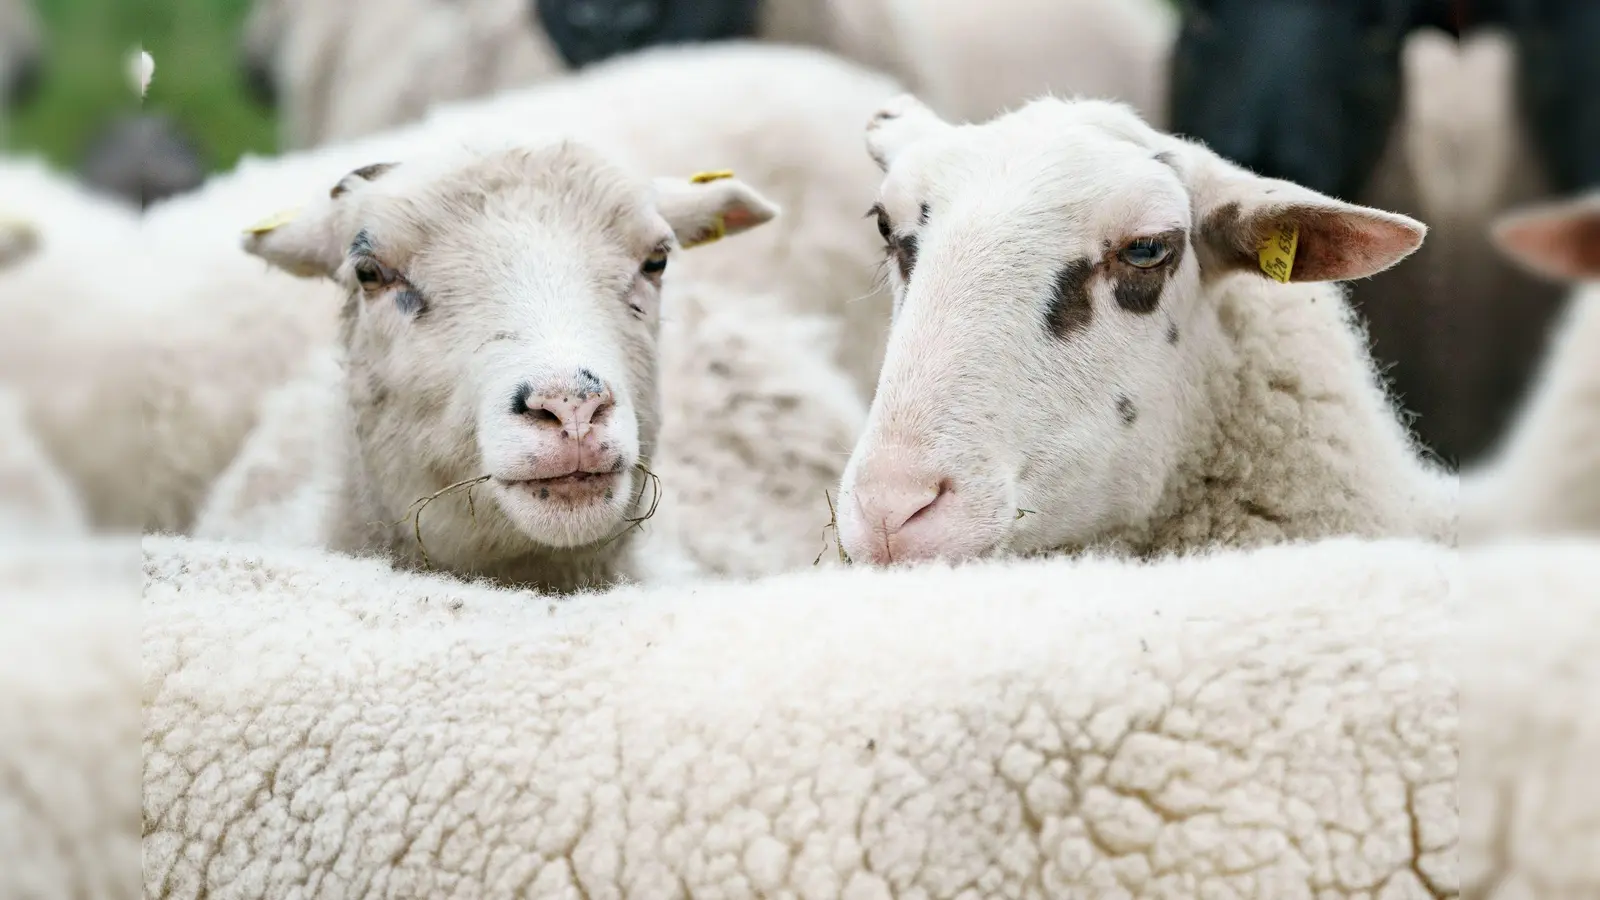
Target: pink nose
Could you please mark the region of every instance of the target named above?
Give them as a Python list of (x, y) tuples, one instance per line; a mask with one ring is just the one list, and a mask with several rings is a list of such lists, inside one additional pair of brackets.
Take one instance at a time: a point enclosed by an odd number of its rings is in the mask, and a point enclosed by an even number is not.
[(937, 527), (938, 512), (949, 493), (949, 482), (944, 479), (912, 476), (879, 480), (866, 489), (852, 494), (854, 509), (848, 509), (841, 526), (846, 543), (864, 551), (868, 562), (883, 564), (927, 558), (937, 550), (938, 542), (925, 540), (924, 532)]
[(581, 441), (600, 425), (614, 405), (614, 395), (609, 387), (586, 370), (580, 370), (577, 377), (551, 387), (543, 392), (537, 392), (528, 384), (523, 385), (512, 405), (513, 413), (560, 429), (562, 434), (569, 439)]

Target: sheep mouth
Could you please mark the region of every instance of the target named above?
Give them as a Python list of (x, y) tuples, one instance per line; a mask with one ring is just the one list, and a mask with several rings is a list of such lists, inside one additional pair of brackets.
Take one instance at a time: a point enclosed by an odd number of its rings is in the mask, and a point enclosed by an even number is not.
[(613, 500), (621, 472), (594, 472), (576, 471), (564, 475), (540, 479), (500, 480), (504, 487), (522, 492), (538, 500), (560, 502), (571, 505), (581, 504), (586, 505), (602, 500)]

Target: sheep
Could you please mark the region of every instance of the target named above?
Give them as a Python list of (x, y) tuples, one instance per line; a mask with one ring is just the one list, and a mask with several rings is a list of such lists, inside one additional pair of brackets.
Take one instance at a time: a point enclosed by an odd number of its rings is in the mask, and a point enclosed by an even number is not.
[(30, 0), (0, 0), (0, 113), (27, 106), (38, 93), (43, 65), (43, 55), (40, 22)]
[(141, 210), (172, 196), (196, 189), (205, 181), (206, 172), (197, 142), (176, 120), (167, 115), (143, 113), (114, 118), (105, 124), (86, 146), (79, 168), (84, 183)]
[(1211, 545), (1237, 546), (1347, 534), (1371, 537), (1412, 536), (1454, 541), (1454, 479), (1423, 459), (1391, 408), (1336, 281), (1367, 276), (1401, 261), (1422, 243), (1427, 227), (1407, 216), (1349, 204), (1288, 182), (1256, 176), (1193, 142), (1154, 130), (1123, 104), (1045, 98), (983, 124), (951, 125), (910, 94), (887, 102), (866, 128), (868, 151), (885, 173), (876, 209), (897, 299), (879, 386), (841, 483), (838, 528), (844, 548), (859, 563), (1103, 548), (1146, 557)]
[(403, 896), (1275, 896), (1447, 895), (1457, 884), (1457, 739), (1453, 551), (1424, 543), (1348, 541), (1201, 556), (1150, 566), (1101, 559), (791, 574), (748, 584), (629, 588), (564, 603), (297, 550), (154, 537), (145, 541), (143, 842), (147, 896), (279, 895), (292, 883), (352, 894), (378, 887)]
[[(206, 491), (252, 427), (254, 396), (289, 377), (309, 344), (334, 339), (332, 317), (311, 315), (280, 296), (289, 278), (242, 277), (238, 262), (196, 250), (199, 242), (149, 231), (132, 206), (92, 192), (34, 160), (0, 162), (0, 180), (8, 200), (29, 211), (28, 224), (40, 235), (31, 256), (0, 272), (0, 305), (9, 325), (0, 344), (0, 380), (13, 388), (25, 407), (25, 416), (49, 458), (78, 491), (96, 531), (187, 530)], [(241, 262), (250, 259), (235, 249), (230, 254)]]
[[(577, 4), (528, 0), (409, 0), (398, 10), (390, 0), (333, 4), (293, 0), (255, 0), (241, 44), (245, 80), (258, 100), (280, 106), (284, 147), (305, 148), (352, 138), (417, 119), (430, 106), (559, 77), (570, 69), (668, 42), (743, 39), (821, 47), (889, 74), (931, 99), (946, 116), (985, 117), (1049, 88), (1124, 99), (1155, 119), (1164, 115), (1162, 76), (1177, 20), (1165, 0), (1009, 0), (999, 10), (954, 0), (763, 0), (711, 0), (663, 5), (647, 34), (614, 28), (602, 36), (565, 24)], [(587, 16), (611, 26), (625, 17), (599, 13)]]
[[(838, 423), (807, 460), (806, 445), (821, 440), (803, 428), (751, 491), (754, 502), (814, 513), (865, 413), (859, 393), (842, 371), (821, 380), (785, 354), (785, 344), (808, 344), (785, 317), (761, 332), (746, 325), (782, 303), (732, 291), (689, 258), (666, 292), (664, 274), (674, 248), (740, 234), (775, 219), (778, 209), (741, 180), (721, 172), (706, 180), (636, 178), (614, 157), (577, 140), (553, 139), (363, 166), (289, 221), (248, 235), (246, 250), (289, 273), (335, 280), (347, 290), (333, 392), (316, 407), (326, 414), (309, 440), (292, 441), (305, 407), (292, 400), (288, 465), (268, 465), (228, 478), (230, 484), (265, 478), (269, 502), (296, 494), (321, 507), (314, 542), (346, 553), (374, 553), (411, 568), (429, 567), (562, 593), (627, 580), (669, 580), (691, 570), (670, 526), (662, 539), (635, 542), (635, 526), (678, 504), (653, 469), (663, 430), (658, 394), (660, 319), (694, 302), (706, 307), (672, 335), (689, 343), (676, 359), (681, 463), (671, 475), (702, 485), (699, 515), (684, 515), (685, 530), (721, 514), (738, 524), (765, 517), (767, 509), (720, 509), (737, 491), (743, 459), (778, 451), (783, 417), (809, 402), (809, 425)], [(741, 443), (730, 462), (705, 459), (723, 435)], [(797, 480), (816, 486), (816, 496), (781, 496), (774, 487)], [(831, 351), (823, 338), (808, 356), (826, 370)], [(281, 478), (309, 458), (312, 475), (304, 482)], [(781, 377), (762, 380), (760, 370), (770, 365)], [(816, 535), (797, 530), (809, 550)]]
[[(16, 289), (43, 322), (7, 333), (29, 336), (19, 354), (0, 353), (0, 375), (16, 370), (42, 440), (88, 501), (97, 527), (188, 533), (215, 484), (255, 426), (263, 396), (306, 370), (308, 355), (335, 342), (343, 293), (336, 284), (296, 279), (239, 250), (237, 233), (292, 198), (326, 193), (331, 183), (357, 166), (455, 145), (468, 136), (585, 135), (664, 173), (735, 168), (796, 214), (728, 245), (695, 251), (741, 299), (770, 294), (796, 316), (821, 316), (843, 322), (835, 356), (864, 395), (874, 382), (887, 318), (887, 292), (876, 288), (875, 253), (857, 238), (868, 227), (859, 204), (875, 178), (853, 131), (879, 101), (898, 89), (890, 80), (809, 49), (724, 47), (719, 49), (662, 51), (541, 87), (437, 110), (421, 123), (351, 143), (270, 159), (250, 157), (198, 190), (157, 203), (93, 258), (120, 274), (111, 284), (58, 241), (50, 258), (0, 276), (0, 308), (24, 275), (33, 290)], [(124, 301), (126, 306), (98, 318), (83, 314), (88, 301)], [(826, 520), (825, 498), (815, 491), (817, 526)], [(779, 72), (802, 80), (779, 84)], [(57, 302), (71, 287), (73, 304)]]
[(1485, 453), (1519, 400), (1561, 299), (1558, 292), (1499, 260), (1485, 242), (1487, 223), (1496, 212), (1549, 193), (1545, 177), (1522, 128), (1513, 87), (1514, 43), (1479, 4), (1447, 5), (1428, 0), (1369, 5), (1294, 0), (1265, 7), (1251, 0), (1188, 4), (1172, 62), (1171, 130), (1201, 140), (1230, 160), (1263, 175), (1289, 180), (1334, 197), (1418, 217), (1430, 223), (1433, 236), (1412, 261), (1353, 286), (1353, 302), (1367, 324), (1375, 356), (1427, 448), (1452, 465), (1470, 465)]
[[(1463, 478), (1463, 531), (1478, 537), (1509, 533), (1543, 535), (1565, 532), (1600, 532), (1600, 367), (1594, 363), (1600, 344), (1600, 289), (1592, 284), (1577, 288), (1531, 397), (1493, 457)], [(1573, 199), (1529, 207), (1499, 218), (1493, 230), (1494, 239), (1507, 255), (1544, 278), (1593, 282), (1600, 279), (1600, 190)]]

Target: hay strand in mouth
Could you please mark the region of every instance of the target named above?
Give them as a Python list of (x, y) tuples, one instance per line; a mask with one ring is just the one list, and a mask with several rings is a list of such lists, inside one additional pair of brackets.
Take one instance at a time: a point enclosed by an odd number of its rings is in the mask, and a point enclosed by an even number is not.
[(432, 569), (431, 559), (427, 553), (420, 529), (420, 516), (429, 504), (443, 497), (463, 490), (467, 491), (469, 511), (475, 522), (475, 504), (471, 489), (490, 480), (493, 476), (485, 475), (457, 482), (413, 502), (401, 519), (392, 524), (397, 526), (410, 519), (415, 539), (425, 565)]
[(631, 506), (637, 506), (647, 484), (652, 487), (652, 500), (648, 509), (641, 516), (624, 519), (625, 525), (623, 529), (600, 544), (599, 547), (605, 547), (616, 541), (633, 529), (642, 527), (643, 523), (653, 517), (656, 513), (663, 495), (660, 478), (643, 461), (635, 464), (634, 468), (646, 477), (640, 484)]
[(813, 562), (814, 566), (820, 565), (821, 558), (826, 554), (828, 543), (828, 531), (832, 529), (840, 560), (846, 565), (853, 565), (853, 561), (844, 549), (838, 531), (836, 508), (829, 492), (824, 489), (824, 495), (830, 511), (830, 521), (823, 526), (824, 536), (824, 541), (822, 549)]

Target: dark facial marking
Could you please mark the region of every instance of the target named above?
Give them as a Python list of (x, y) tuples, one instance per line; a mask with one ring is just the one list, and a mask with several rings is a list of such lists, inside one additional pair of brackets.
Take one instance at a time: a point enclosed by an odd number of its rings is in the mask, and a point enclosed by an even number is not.
[(1092, 305), (1087, 287), (1095, 268), (1086, 258), (1068, 262), (1057, 274), (1051, 299), (1046, 314), (1047, 329), (1058, 338), (1066, 338), (1073, 332), (1087, 328), (1092, 318)]
[(395, 300), (397, 309), (403, 314), (419, 317), (428, 311), (428, 305), (422, 293), (411, 287), (402, 288), (396, 295)]
[(1167, 330), (1166, 337), (1167, 342), (1172, 345), (1176, 345), (1179, 341), (1180, 333), (1179, 328), (1175, 322), (1170, 322)]
[(373, 180), (395, 167), (399, 163), (375, 163), (354, 170), (344, 177), (330, 190), (329, 197), (335, 199), (349, 191), (347, 184), (352, 177), (368, 181)]
[(895, 254), (901, 276), (904, 281), (909, 281), (917, 259), (918, 243), (915, 235), (907, 235), (897, 240)]
[(549, 491), (548, 488), (543, 488), (543, 486), (540, 490), (540, 499), (548, 499), (549, 495)]
[(1137, 411), (1131, 400), (1125, 394), (1118, 397), (1116, 404), (1117, 411), (1124, 425), (1131, 427), (1135, 422), (1137, 418)]
[(924, 226), (928, 223), (930, 215), (930, 207), (926, 202), (920, 205), (920, 212), (919, 223)]
[(1165, 262), (1153, 268), (1141, 269), (1123, 264), (1114, 265), (1115, 279), (1114, 296), (1121, 309), (1147, 316), (1159, 308), (1161, 295), (1172, 273), (1176, 271), (1183, 258), (1185, 245), (1185, 233), (1181, 230), (1174, 230), (1156, 236), (1171, 249), (1171, 254)]
[(578, 371), (578, 388), (581, 393), (586, 396), (598, 394), (604, 392), (604, 383), (589, 370), (585, 368)]
[(349, 252), (352, 256), (372, 255), (374, 248), (372, 236), (368, 230), (362, 229), (356, 236), (350, 245)]
[(520, 416), (528, 413), (530, 409), (527, 402), (533, 392), (532, 385), (524, 381), (514, 392), (510, 405), (511, 414)]
[(1220, 206), (1204, 219), (1200, 227), (1198, 245), (1202, 270), (1213, 270), (1219, 273), (1251, 265), (1261, 241), (1251, 227), (1242, 221), (1240, 205), (1234, 201)]

